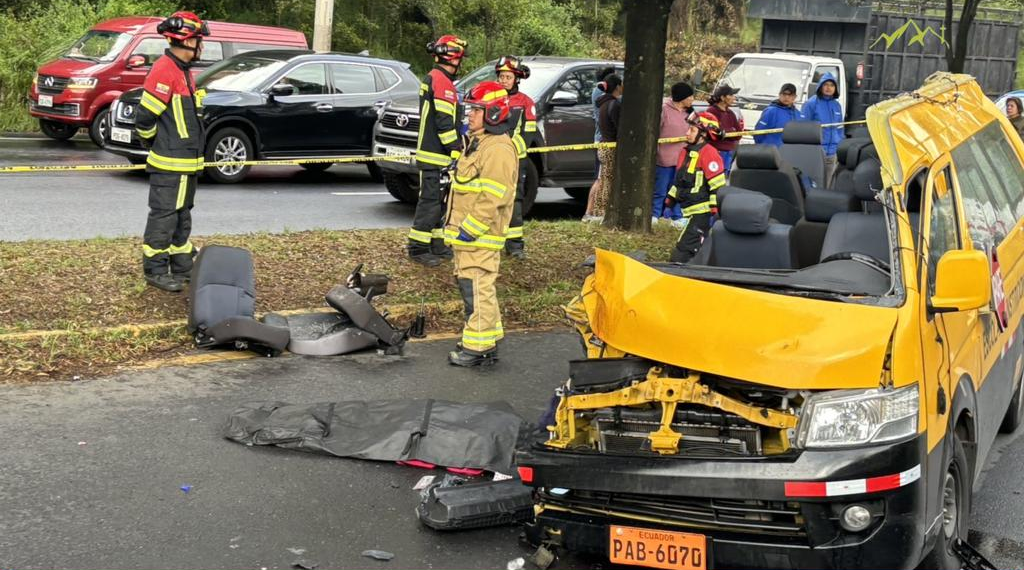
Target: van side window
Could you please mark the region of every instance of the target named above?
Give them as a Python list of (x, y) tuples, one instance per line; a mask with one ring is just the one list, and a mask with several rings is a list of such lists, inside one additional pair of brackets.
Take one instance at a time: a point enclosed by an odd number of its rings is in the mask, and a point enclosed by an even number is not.
[(594, 79), (596, 72), (593, 70), (586, 70), (582, 71), (574, 71), (567, 75), (556, 89), (577, 94), (577, 105), (586, 104), (590, 104), (590, 97), (596, 83)]
[(335, 92), (339, 94), (365, 94), (377, 92), (376, 82), (372, 68), (368, 66), (338, 63), (331, 63), (330, 68), (331, 80)]
[(201, 57), (197, 65), (209, 65), (218, 61), (220, 61), (224, 58), (222, 42), (205, 40), (203, 42)]
[(159, 57), (163, 55), (165, 50), (169, 45), (166, 39), (162, 38), (148, 38), (144, 39), (136, 46), (131, 55), (142, 55), (146, 57), (147, 65), (152, 65)]
[(939, 260), (946, 251), (960, 249), (954, 193), (949, 183), (949, 172), (948, 168), (936, 176), (932, 196), (927, 242), (927, 248), (929, 275), (929, 281), (928, 285), (929, 297), (935, 295), (935, 283), (934, 274)]
[(1024, 174), (1020, 162), (1005, 135), (998, 121), (993, 121), (988, 126), (953, 150), (951, 154), (964, 203), (964, 208), (970, 235), (976, 249), (984, 249), (998, 246), (1013, 228), (1020, 217), (1024, 216)]

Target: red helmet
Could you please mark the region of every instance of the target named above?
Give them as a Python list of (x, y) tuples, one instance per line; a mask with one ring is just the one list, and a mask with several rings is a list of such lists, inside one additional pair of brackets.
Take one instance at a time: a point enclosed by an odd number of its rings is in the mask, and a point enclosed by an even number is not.
[(465, 55), (467, 50), (467, 42), (453, 35), (443, 35), (437, 41), (427, 44), (427, 51), (433, 55), (435, 62), (443, 62), (458, 66)]
[(497, 127), (507, 121), (510, 115), (510, 109), (508, 93), (499, 83), (492, 81), (483, 81), (471, 89), (465, 101), (468, 106), (480, 107), (484, 108), (484, 119), (486, 126)]
[(495, 65), (495, 73), (497, 75), (504, 71), (511, 72), (518, 79), (527, 79), (530, 75), (530, 71), (529, 67), (525, 65), (515, 56), (501, 56), (497, 61)]
[(209, 36), (210, 34), (208, 27), (198, 16), (191, 12), (183, 11), (177, 11), (158, 25), (157, 30), (161, 35), (173, 40), (183, 41), (198, 36)]
[(689, 123), (695, 126), (712, 141), (717, 141), (723, 138), (724, 134), (721, 129), (718, 119), (711, 113), (706, 111), (699, 113), (694, 113), (687, 119)]

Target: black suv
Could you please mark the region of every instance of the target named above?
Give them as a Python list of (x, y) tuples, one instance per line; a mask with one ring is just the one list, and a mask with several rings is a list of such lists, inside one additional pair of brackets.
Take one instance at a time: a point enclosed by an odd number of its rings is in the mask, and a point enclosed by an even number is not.
[[(520, 89), (535, 101), (539, 134), (537, 146), (593, 143), (595, 138), (592, 96), (600, 69), (612, 66), (621, 74), (624, 66), (619, 62), (558, 57), (537, 56), (523, 59), (531, 70), (531, 77), (520, 82)], [(575, 199), (585, 201), (596, 174), (595, 152), (591, 150), (545, 153), (531, 153), (524, 206), (528, 212), (536, 197), (538, 186), (561, 187)], [(418, 95), (396, 99), (385, 108), (374, 132), (373, 154), (377, 156), (412, 156), (415, 151), (419, 126)], [(418, 175), (414, 161), (404, 162), (380, 162), (387, 190), (397, 199), (409, 204), (418, 201)], [(462, 95), (481, 81), (495, 79), (493, 60), (457, 82), (457, 88)]]
[[(197, 88), (206, 89), (202, 110), (206, 134), (205, 162), (348, 156), (370, 155), (373, 129), (381, 110), (396, 97), (418, 96), (419, 82), (406, 63), (363, 56), (291, 50), (251, 51), (217, 63), (197, 77)], [(112, 107), (112, 128), (106, 133), (104, 149), (139, 163), (145, 162), (147, 152), (134, 131), (135, 111), (141, 97), (141, 87), (124, 93)], [(226, 166), (206, 169), (207, 176), (216, 182), (232, 183), (241, 181), (249, 170), (248, 166)], [(309, 170), (326, 170), (331, 163), (302, 165)], [(380, 179), (376, 165), (368, 163), (371, 175)]]

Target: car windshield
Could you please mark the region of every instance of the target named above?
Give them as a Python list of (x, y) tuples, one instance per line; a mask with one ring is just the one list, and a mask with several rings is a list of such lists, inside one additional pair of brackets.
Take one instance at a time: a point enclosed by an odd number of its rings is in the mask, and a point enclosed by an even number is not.
[(209, 90), (228, 91), (254, 91), (269, 78), (286, 65), (287, 61), (271, 57), (263, 56), (256, 54), (245, 54), (222, 61), (210, 67), (197, 78), (197, 87)]
[(776, 98), (782, 85), (786, 83), (792, 83), (798, 87), (798, 93), (802, 93), (810, 72), (810, 63), (761, 58), (736, 58), (730, 61), (720, 82), (741, 90), (738, 97), (746, 99), (755, 99), (772, 100)]
[(73, 44), (64, 56), (69, 58), (100, 62), (109, 62), (114, 60), (121, 52), (133, 37), (132, 34), (107, 31), (98, 31), (94, 30), (87, 33)]
[[(563, 72), (564, 66), (556, 64), (542, 63), (532, 63), (528, 61), (524, 63), (530, 68), (531, 73), (529, 78), (520, 81), (520, 90), (536, 101), (547, 86)], [(493, 60), (457, 82), (457, 87), (460, 92), (465, 93), (482, 81), (489, 80), (496, 80)]]

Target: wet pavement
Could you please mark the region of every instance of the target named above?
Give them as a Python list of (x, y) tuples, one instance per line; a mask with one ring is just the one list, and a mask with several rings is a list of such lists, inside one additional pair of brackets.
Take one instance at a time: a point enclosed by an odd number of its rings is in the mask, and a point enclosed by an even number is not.
[[(193, 235), (294, 231), (323, 228), (333, 230), (402, 227), (410, 224), (414, 208), (394, 200), (383, 185), (372, 181), (365, 166), (358, 165), (336, 165), (323, 173), (309, 172), (299, 167), (255, 167), (241, 184), (223, 185), (200, 182), (193, 212)], [(18, 241), (30, 239), (71, 239), (142, 235), (147, 214), (148, 178), (140, 171), (88, 171), (78, 172), (0, 173), (0, 241)], [(62, 142), (41, 138), (0, 137), (0, 166), (58, 164), (128, 164), (126, 159), (98, 149), (85, 137)], [(558, 189), (541, 189), (537, 208), (530, 216), (536, 219), (580, 218), (583, 208)]]

